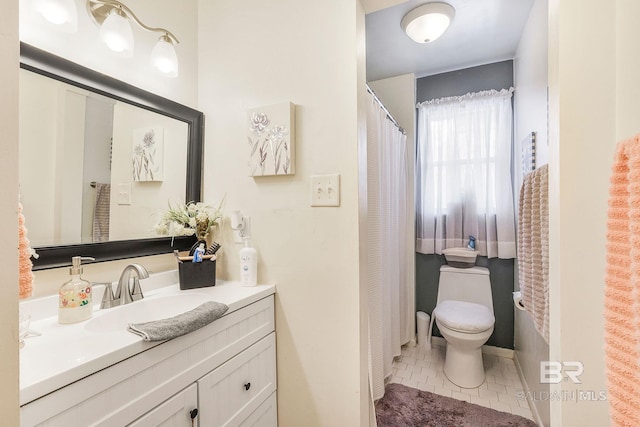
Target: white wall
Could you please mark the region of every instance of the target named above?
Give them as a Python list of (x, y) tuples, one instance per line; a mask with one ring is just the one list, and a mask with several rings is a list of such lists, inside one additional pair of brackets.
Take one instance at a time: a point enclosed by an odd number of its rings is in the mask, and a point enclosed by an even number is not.
[(2, 282), (0, 289), (0, 357), (0, 376), (2, 383), (0, 390), (0, 410), (3, 425), (19, 426), (18, 374), (19, 370), (18, 327), (18, 254), (16, 249), (18, 245), (17, 224), (18, 180), (18, 89), (19, 81), (17, 64), (19, 60), (18, 29), (18, 1), (5, 1), (3, 5), (0, 21), (0, 78), (3, 83), (0, 87), (0, 129), (2, 129), (2, 143), (0, 143), (0, 167), (2, 184), (0, 188), (0, 231), (4, 241), (0, 248), (0, 267)]
[(640, 84), (638, 80), (640, 73), (640, 57), (638, 53), (638, 42), (640, 34), (640, 28), (637, 24), (637, 19), (640, 15), (640, 3), (635, 0), (618, 0), (616, 12), (616, 132), (616, 141), (627, 139), (640, 133), (640, 123), (638, 119), (640, 112), (640, 106), (637, 101), (640, 97)]
[[(98, 29), (86, 12), (86, 3), (81, 0), (76, 0), (78, 11), (78, 33), (63, 33), (32, 13), (29, 8), (30, 0), (19, 0), (20, 10), (20, 40), (85, 66), (173, 100), (193, 107), (197, 105), (198, 39), (197, 35), (198, 5), (196, 0), (181, 1), (178, 6), (171, 0), (158, 0), (151, 3), (142, 2), (130, 5), (132, 9), (144, 23), (153, 26), (165, 27), (174, 33), (181, 42), (176, 48), (180, 67), (179, 76), (175, 78), (169, 78), (157, 75), (148, 65), (148, 56), (157, 37), (151, 33), (145, 32), (133, 25), (135, 45), (133, 58), (121, 58), (113, 55), (98, 39)], [(34, 296), (39, 296), (56, 293), (61, 283), (60, 278), (68, 277), (68, 268), (38, 271), (34, 285)], [(91, 281), (116, 280), (113, 272), (118, 272), (127, 263), (119, 262), (110, 262), (97, 266), (85, 266), (85, 276)], [(172, 254), (143, 258), (136, 260), (149, 268), (160, 271), (175, 269), (175, 261)]]
[[(258, 281), (276, 283), (276, 327), (278, 339), (278, 413), (280, 426), (355, 426), (368, 424), (366, 382), (362, 381), (367, 361), (361, 340), (358, 214), (358, 97), (364, 90), (364, 17), (357, 0), (334, 0), (319, 2), (292, 0), (264, 1), (204, 0), (199, 2), (200, 76), (199, 82), (200, 107), (207, 117), (204, 187), (204, 201), (218, 201), (226, 194), (226, 211), (237, 209), (251, 217), (252, 243), (258, 251)], [(292, 176), (253, 178), (248, 176), (248, 161), (246, 111), (250, 108), (278, 103), (289, 100), (296, 105), (296, 174)], [(310, 174), (341, 173), (341, 206), (337, 208), (310, 208)], [(222, 237), (224, 254), (221, 268), (225, 277), (237, 279), (239, 266), (237, 252), (241, 248), (232, 242), (227, 229)]]
[(516, 88), (514, 99), (514, 107), (515, 125), (514, 129), (516, 166), (517, 177), (522, 177), (520, 156), (522, 151), (522, 142), (532, 131), (536, 133), (537, 142), (536, 149), (536, 165), (540, 166), (548, 163), (549, 151), (547, 129), (547, 73), (548, 69), (547, 50), (548, 15), (547, 0), (536, 0), (532, 6), (531, 10), (514, 58), (514, 84)]
[[(517, 193), (522, 181), (521, 153), (523, 140), (534, 130), (537, 134), (537, 167), (548, 163), (547, 120), (547, 84), (548, 56), (547, 47), (548, 17), (547, 0), (536, 0), (532, 7), (514, 59), (514, 85), (516, 89), (514, 100), (514, 110), (515, 126), (514, 130), (515, 162)], [(549, 360), (549, 346), (537, 331), (529, 314), (523, 311), (515, 310), (514, 340), (516, 357), (523, 372), (528, 389), (533, 392), (532, 396), (547, 396), (549, 391), (549, 384), (540, 384), (540, 362)], [(533, 400), (537, 414), (541, 422), (546, 426), (550, 424), (549, 413), (550, 403), (548, 399), (538, 398)]]
[(406, 0), (361, 0), (366, 14), (371, 13), (383, 9), (394, 6), (401, 3)]
[[(558, 361), (581, 361), (584, 367), (580, 385), (567, 380), (551, 387), (551, 392), (606, 391), (603, 343), (604, 335), (603, 307), (605, 265), (605, 236), (609, 180), (616, 139), (616, 115), (628, 113), (616, 110), (616, 68), (626, 78), (618, 83), (619, 91), (637, 90), (640, 83), (621, 69), (638, 62), (633, 48), (616, 55), (616, 36), (617, 20), (626, 25), (618, 33), (620, 47), (630, 46), (624, 38), (637, 41), (638, 30), (630, 19), (637, 17), (638, 7), (631, 1), (601, 2), (594, 0), (550, 0), (549, 5), (549, 77), (550, 125), (549, 181), (550, 199), (550, 359)], [(564, 400), (551, 400), (551, 426), (609, 426), (607, 401)], [(638, 108), (635, 104), (630, 110), (637, 119)], [(619, 85), (624, 82), (630, 84), (629, 88)]]
[(155, 0), (151, 2), (135, 2), (128, 5), (144, 24), (153, 27), (163, 27), (174, 33), (180, 42), (175, 48), (179, 63), (179, 76), (175, 78), (167, 78), (154, 71), (149, 63), (149, 55), (160, 34), (145, 31), (131, 23), (134, 37), (134, 53), (132, 58), (121, 58), (108, 49), (98, 38), (99, 27), (93, 22), (86, 10), (86, 0), (75, 0), (78, 14), (78, 31), (74, 33), (63, 32), (32, 11), (30, 5), (32, 0), (19, 0), (20, 8), (20, 40), (89, 68), (190, 106), (196, 105), (197, 95), (197, 47), (198, 43), (196, 26), (197, 0), (180, 1), (178, 5), (172, 0)]

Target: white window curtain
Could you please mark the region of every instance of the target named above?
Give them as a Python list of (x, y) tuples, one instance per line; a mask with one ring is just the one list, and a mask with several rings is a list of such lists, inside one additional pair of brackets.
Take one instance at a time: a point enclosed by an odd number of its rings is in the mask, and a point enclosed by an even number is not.
[(425, 254), (440, 254), (444, 248), (466, 246), (469, 236), (476, 237), (476, 247), (480, 254), (487, 257), (516, 258), (516, 237), (511, 169), (512, 149), (512, 108), (511, 101), (513, 88), (498, 91), (493, 90), (427, 101), (418, 105), (418, 134), (416, 176), (417, 233), (416, 251)]
[(386, 113), (372, 95), (368, 93), (367, 124), (367, 226), (366, 241), (368, 258), (367, 265), (370, 385), (373, 401), (384, 396), (384, 379), (392, 374), (393, 358), (401, 354), (401, 347), (415, 336), (414, 291), (408, 284), (408, 278), (413, 272), (406, 271), (407, 240), (414, 238), (407, 233), (407, 211), (414, 206), (407, 206), (407, 191), (409, 180), (407, 165), (406, 136), (386, 117)]

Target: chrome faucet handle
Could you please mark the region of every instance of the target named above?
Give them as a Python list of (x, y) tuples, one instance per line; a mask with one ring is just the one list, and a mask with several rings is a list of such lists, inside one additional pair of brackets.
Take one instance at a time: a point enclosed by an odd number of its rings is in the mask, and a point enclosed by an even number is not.
[(133, 277), (133, 287), (131, 291), (131, 297), (133, 301), (135, 301), (143, 299), (144, 297), (140, 284), (139, 279), (138, 277)]
[(120, 291), (120, 295), (118, 296), (119, 302), (120, 305), (124, 305), (133, 302), (133, 301), (129, 284), (129, 278), (128, 276), (126, 281), (121, 281), (119, 284)]
[[(120, 305), (128, 304), (136, 300), (143, 299), (143, 294), (140, 286), (139, 279), (149, 278), (148, 270), (140, 264), (130, 264), (125, 267), (120, 278), (116, 292), (115, 298), (119, 299)], [(133, 278), (133, 289), (131, 285), (132, 272), (137, 273)]]
[(106, 282), (104, 283), (92, 283), (92, 287), (99, 286), (104, 286), (105, 288), (102, 298), (100, 306), (101, 309), (106, 309), (114, 307), (119, 305), (119, 300), (115, 298), (113, 291), (112, 284), (111, 282)]

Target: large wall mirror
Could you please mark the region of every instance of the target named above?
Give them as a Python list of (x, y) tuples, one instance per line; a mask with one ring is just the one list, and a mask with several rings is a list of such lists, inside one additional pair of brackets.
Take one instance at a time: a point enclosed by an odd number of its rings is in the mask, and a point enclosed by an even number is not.
[(40, 257), (34, 260), (34, 270), (70, 265), (71, 256), (93, 256), (98, 262), (165, 253), (189, 248), (195, 240), (191, 237), (159, 237), (153, 230), (160, 214), (169, 205), (201, 200), (201, 190), (204, 118), (201, 112), (96, 72), (21, 42), (20, 99), (20, 193), (30, 241)]

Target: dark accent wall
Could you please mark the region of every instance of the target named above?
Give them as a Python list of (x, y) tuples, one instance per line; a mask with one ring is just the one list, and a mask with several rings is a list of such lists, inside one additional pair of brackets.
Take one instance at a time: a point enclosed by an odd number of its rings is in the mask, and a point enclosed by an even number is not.
[[(417, 103), (438, 98), (463, 95), (470, 92), (476, 92), (493, 89), (498, 90), (513, 86), (513, 60), (505, 61), (421, 78), (417, 79)], [(506, 260), (495, 258), (478, 257), (477, 265), (489, 268), (493, 295), (494, 313), (496, 319), (494, 331), (487, 344), (498, 347), (514, 349), (514, 308), (512, 298), (512, 293), (514, 289), (514, 259)], [(416, 253), (416, 309), (431, 314), (436, 304), (440, 266), (447, 263), (442, 255), (428, 255)], [(434, 326), (435, 335), (441, 336), (435, 325)]]
[(450, 72), (424, 77), (417, 79), (417, 95), (416, 99), (418, 103), (428, 100), (445, 97), (463, 95), (467, 93), (493, 89), (498, 90), (513, 86), (513, 60), (504, 61)]
[[(495, 321), (494, 332), (486, 344), (498, 347), (514, 349), (514, 309), (512, 297), (514, 282), (514, 259), (505, 259), (481, 257), (479, 255), (476, 265), (489, 268), (492, 291)], [(440, 255), (416, 253), (416, 309), (431, 314), (436, 305), (439, 282), (439, 268), (446, 263), (444, 256)], [(441, 335), (434, 323), (434, 335), (441, 336)]]

